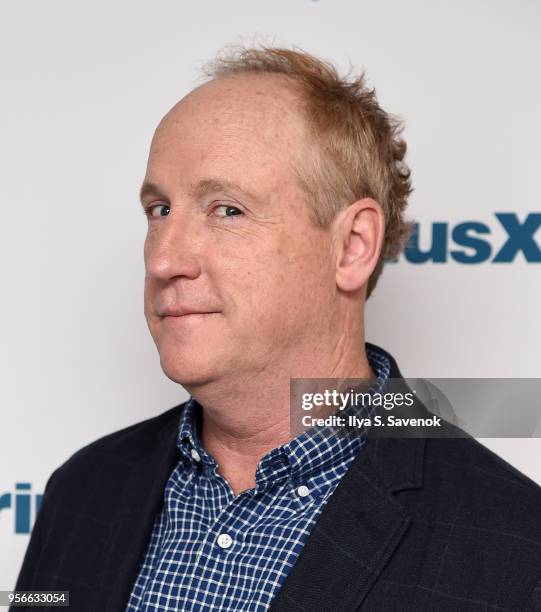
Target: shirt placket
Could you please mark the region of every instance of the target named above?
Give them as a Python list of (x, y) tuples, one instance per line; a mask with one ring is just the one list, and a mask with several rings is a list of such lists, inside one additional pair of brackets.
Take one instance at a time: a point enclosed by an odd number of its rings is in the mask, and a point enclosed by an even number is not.
[[(199, 548), (196, 558), (196, 565), (197, 569), (192, 580), (188, 586), (188, 591), (193, 592), (205, 593), (202, 601), (198, 603), (194, 602), (193, 610), (201, 610), (201, 603), (205, 609), (213, 610), (223, 601), (230, 586), (230, 578), (234, 576), (235, 561), (243, 546), (245, 535), (242, 528), (242, 522), (239, 518), (253, 494), (253, 490), (249, 490), (235, 496), (226, 480), (214, 470), (207, 470), (200, 476), (207, 479), (207, 484), (212, 483), (206, 494), (213, 499), (222, 498), (225, 502), (212, 523), (208, 528)], [(207, 591), (205, 586), (212, 583), (212, 588)]]

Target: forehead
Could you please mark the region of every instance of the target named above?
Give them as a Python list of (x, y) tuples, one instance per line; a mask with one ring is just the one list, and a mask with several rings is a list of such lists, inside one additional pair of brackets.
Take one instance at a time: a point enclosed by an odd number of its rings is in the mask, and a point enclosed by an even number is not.
[[(179, 172), (179, 177), (207, 171), (240, 172), (254, 178), (270, 178), (279, 176), (288, 171), (293, 157), (303, 154), (306, 144), (306, 128), (302, 110), (302, 93), (286, 76), (249, 74), (216, 79), (194, 90), (173, 107), (161, 121), (155, 133), (152, 143), (147, 174)], [(152, 176), (156, 180), (168, 177)]]

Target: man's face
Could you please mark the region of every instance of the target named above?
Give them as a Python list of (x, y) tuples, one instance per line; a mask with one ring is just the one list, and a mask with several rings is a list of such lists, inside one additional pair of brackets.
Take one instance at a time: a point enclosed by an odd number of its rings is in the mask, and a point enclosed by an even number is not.
[(293, 360), (299, 348), (313, 346), (320, 332), (328, 333), (329, 308), (335, 292), (329, 234), (315, 227), (310, 219), (305, 197), (292, 172), (291, 160), (307, 153), (309, 147), (303, 118), (298, 107), (299, 93), (285, 85), (284, 77), (273, 75), (248, 75), (215, 80), (192, 92), (171, 110), (161, 122), (153, 138), (145, 181), (156, 188), (144, 190), (142, 201), (150, 216), (145, 244), (145, 317), (158, 349), (163, 370), (170, 379), (189, 386), (201, 385), (231, 376), (245, 380), (269, 368), (280, 367)]

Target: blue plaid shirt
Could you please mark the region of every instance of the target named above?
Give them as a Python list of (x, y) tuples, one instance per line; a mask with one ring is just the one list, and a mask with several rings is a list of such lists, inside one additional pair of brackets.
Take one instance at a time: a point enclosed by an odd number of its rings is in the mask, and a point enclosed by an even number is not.
[[(191, 397), (181, 414), (177, 443), (181, 456), (166, 485), (162, 511), (157, 515), (149, 544), (127, 606), (129, 612), (176, 610), (188, 611), (266, 611), (294, 564), (328, 500), (366, 440), (362, 435), (313, 436), (306, 432), (267, 453), (259, 462), (256, 472), (256, 486), (235, 496), (226, 480), (218, 473), (216, 461), (201, 446), (198, 435), (202, 407)], [(367, 358), (378, 379), (370, 390), (381, 390), (389, 375), (390, 365), (386, 357), (378, 352), (367, 350)]]

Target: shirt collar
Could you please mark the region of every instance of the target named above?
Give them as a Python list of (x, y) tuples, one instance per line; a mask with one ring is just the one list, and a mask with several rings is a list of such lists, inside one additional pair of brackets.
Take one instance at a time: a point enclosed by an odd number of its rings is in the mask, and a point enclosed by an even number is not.
[[(294, 483), (301, 483), (316, 472), (329, 469), (352, 458), (367, 441), (363, 435), (330, 435), (329, 428), (320, 428), (317, 432), (312, 428), (279, 447), (274, 448), (261, 459), (256, 471), (256, 488), (263, 489), (274, 483), (280, 482), (291, 478)], [(218, 466), (212, 455), (207, 453), (201, 444), (200, 439), (202, 416), (202, 406), (191, 396), (180, 415), (179, 431), (177, 445), (183, 457), (193, 466), (201, 465), (212, 471)], [(367, 348), (367, 358), (376, 375), (376, 380), (367, 392), (372, 393), (379, 392), (387, 382), (390, 371), (390, 363), (386, 356), (376, 350)]]
[[(353, 458), (366, 442), (366, 437), (356, 431), (348, 434), (341, 433), (335, 434), (335, 430), (329, 427), (322, 427), (309, 429), (280, 447), (273, 450), (282, 452), (287, 458), (291, 478), (296, 483), (301, 483), (314, 474), (323, 470), (329, 470)], [(375, 350), (367, 349), (367, 357), (370, 365), (376, 375), (376, 380), (365, 393), (373, 393), (380, 392), (388, 380), (390, 371), (390, 362), (383, 354)], [(264, 457), (261, 464), (265, 461), (266, 457)]]
[(192, 397), (190, 397), (180, 415), (179, 431), (177, 439), (177, 446), (184, 458), (193, 465), (202, 464), (211, 468), (218, 467), (213, 457), (205, 451), (201, 443), (200, 438), (202, 415), (202, 406)]

